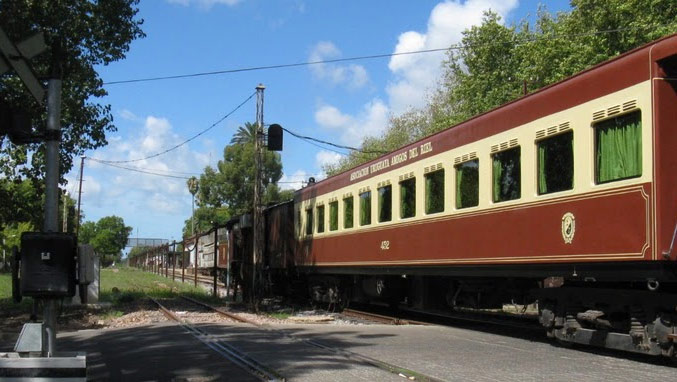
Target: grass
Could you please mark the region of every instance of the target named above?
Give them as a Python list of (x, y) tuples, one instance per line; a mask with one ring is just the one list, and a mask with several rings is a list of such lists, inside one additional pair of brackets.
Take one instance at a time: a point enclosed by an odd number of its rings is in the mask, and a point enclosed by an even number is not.
[[(213, 302), (217, 301), (210, 296), (207, 291), (199, 287), (195, 287), (189, 283), (183, 283), (158, 275), (127, 267), (109, 268), (101, 269), (100, 292), (99, 301), (112, 303), (111, 309), (107, 310), (107, 314), (121, 314), (120, 307), (137, 301), (147, 296), (158, 298), (167, 298), (174, 297), (180, 294), (207, 302)], [(29, 312), (32, 304), (32, 298), (24, 298), (20, 304), (16, 304), (12, 299), (11, 274), (7, 273), (0, 273), (0, 313)]]
[(32, 304), (32, 298), (23, 298), (21, 303), (17, 304), (13, 301), (12, 296), (12, 288), (11, 273), (0, 273), (0, 312), (4, 313), (8, 313), (18, 311), (26, 312), (30, 311)]
[(157, 298), (169, 298), (174, 297), (180, 294), (190, 296), (201, 300), (210, 299), (205, 290), (187, 283), (182, 283), (179, 281), (173, 281), (169, 278), (155, 274), (144, 272), (134, 268), (123, 267), (119, 268), (107, 268), (101, 270), (101, 278), (100, 301), (113, 303), (114, 306), (120, 304), (130, 303), (146, 296)]

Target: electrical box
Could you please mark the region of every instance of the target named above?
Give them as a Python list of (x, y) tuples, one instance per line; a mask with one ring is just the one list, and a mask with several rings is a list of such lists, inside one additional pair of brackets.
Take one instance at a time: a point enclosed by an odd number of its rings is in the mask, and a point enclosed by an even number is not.
[(71, 297), (75, 294), (76, 274), (77, 241), (75, 235), (64, 233), (51, 232), (47, 233), (35, 232), (24, 232), (21, 237), (21, 254), (20, 287), (22, 296), (41, 297)]

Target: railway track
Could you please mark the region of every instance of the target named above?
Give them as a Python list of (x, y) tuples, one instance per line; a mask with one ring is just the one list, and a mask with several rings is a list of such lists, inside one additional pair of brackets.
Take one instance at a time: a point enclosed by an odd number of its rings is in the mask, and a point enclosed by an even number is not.
[(263, 364), (244, 352), (215, 337), (209, 333), (185, 320), (183, 320), (155, 299), (150, 298), (158, 307), (163, 314), (170, 319), (176, 322), (197, 339), (211, 349), (226, 359), (237, 365), (256, 377), (264, 381), (276, 382), (279, 381), (285, 381), (284, 377), (276, 371)]
[[(182, 300), (192, 303), (210, 311), (215, 312), (228, 318), (234, 320), (256, 327), (262, 330), (273, 331), (284, 336), (286, 338), (293, 341), (302, 343), (342, 357), (349, 361), (368, 366), (390, 373), (409, 380), (435, 382), (442, 382), (442, 380), (431, 376), (370, 357), (347, 350), (328, 345), (319, 341), (299, 337), (283, 329), (279, 329), (255, 322), (197, 300), (187, 297), (181, 296)], [(183, 321), (174, 315), (174, 317), (169, 317), (183, 325), (189, 325), (186, 328), (191, 334), (198, 335), (202, 338), (209, 335), (201, 329), (193, 327), (190, 323)], [(231, 346), (223, 345), (233, 351), (237, 350)], [(216, 351), (220, 354), (221, 348), (217, 347)], [(161, 306), (158, 301), (152, 300), (159, 306)], [(246, 354), (241, 356), (247, 360)], [(268, 379), (271, 380), (285, 380), (283, 379)], [(242, 367), (249, 367), (247, 364)]]

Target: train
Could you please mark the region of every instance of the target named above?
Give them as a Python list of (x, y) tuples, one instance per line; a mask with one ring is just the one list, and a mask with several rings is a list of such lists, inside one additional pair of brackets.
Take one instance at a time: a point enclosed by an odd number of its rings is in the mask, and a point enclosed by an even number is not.
[[(420, 309), (500, 309), (505, 303), (538, 304), (538, 319), (547, 335), (563, 343), (590, 345), (638, 353), (674, 357), (677, 332), (677, 157), (673, 151), (677, 145), (677, 34), (650, 43), (342, 173), (308, 185), (295, 193), (294, 200), (265, 208), (265, 246), (263, 267), (275, 290), (294, 291), (290, 284), (302, 284), (313, 300), (339, 304), (355, 301), (374, 302)], [(241, 217), (229, 226), (231, 258), (246, 265), (251, 247), (251, 226), (243, 223), (249, 218)]]

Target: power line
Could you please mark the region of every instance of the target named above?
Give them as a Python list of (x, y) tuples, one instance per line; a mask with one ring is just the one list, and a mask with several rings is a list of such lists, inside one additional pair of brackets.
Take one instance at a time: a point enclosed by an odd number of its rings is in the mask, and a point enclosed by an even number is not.
[(339, 145), (334, 143), (308, 136), (304, 136), (296, 133), (286, 128), (282, 127), (282, 129), (290, 134), (295, 137), (303, 140), (317, 142), (323, 144), (332, 146), (338, 148), (345, 149), (362, 153), (369, 154), (385, 154), (389, 151), (373, 150), (364, 150), (348, 146), (343, 145)]
[(182, 142), (172, 147), (158, 153), (141, 158), (134, 159), (130, 160), (119, 160), (115, 161), (107, 160), (97, 160), (98, 162), (103, 163), (111, 164), (112, 163), (128, 163), (137, 162), (149, 159), (163, 155), (176, 149), (190, 142), (209, 131), (227, 118), (234, 113), (249, 101), (257, 93), (253, 93), (236, 107), (231, 111), (210, 126), (204, 130)]
[(451, 48), (432, 49), (395, 53), (385, 54), (380, 54), (343, 58), (303, 62), (262, 66), (249, 67), (196, 73), (144, 78), (105, 82), (104, 85), (110, 85), (132, 83), (166, 80), (207, 76), (225, 74), (253, 71), (287, 68), (325, 64), (352, 61), (391, 57), (395, 56), (417, 54), (436, 52), (449, 50)]
[[(408, 55), (422, 54), (464, 49), (466, 47), (462, 42), (445, 48), (437, 48), (403, 52), (398, 52), (332, 59), (260, 66), (247, 67), (231, 69), (164, 76), (132, 79), (104, 82), (104, 85), (111, 85), (135, 83), (167, 80), (189, 78), (245, 72), (298, 67), (335, 63), (385, 58)], [(515, 41), (509, 42), (517, 45), (542, 40), (549, 40), (566, 39), (578, 37), (585, 37), (605, 34), (626, 32), (632, 30), (663, 27), (670, 24), (618, 28), (592, 32), (556, 35), (544, 35), (527, 38), (520, 41)], [(485, 44), (476, 44), (473, 46), (490, 45), (497, 43), (493, 41)]]

